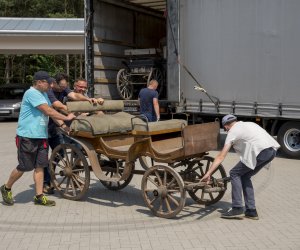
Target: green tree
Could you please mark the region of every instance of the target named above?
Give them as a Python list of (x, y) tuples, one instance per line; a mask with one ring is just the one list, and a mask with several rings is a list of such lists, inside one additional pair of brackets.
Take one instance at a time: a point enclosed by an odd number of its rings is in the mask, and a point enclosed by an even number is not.
[[(84, 0), (8, 0), (0, 0), (0, 16), (5, 17), (34, 17), (57, 18), (69, 18), (73, 17), (80, 18), (84, 17)], [(30, 83), (32, 79), (31, 78), (35, 71), (40, 70), (47, 70), (52, 76), (59, 72), (64, 72), (66, 68), (66, 64), (65, 55), (20, 55), (22, 56), (14, 55), (0, 55), (0, 84), (7, 82), (26, 83)], [(76, 66), (70, 67), (70, 76), (71, 80), (80, 75), (79, 69), (76, 65), (79, 59), (78, 56), (72, 55), (70, 57), (70, 65), (74, 65)]]
[(63, 0), (65, 1), (59, 0), (0, 0), (0, 16), (5, 17), (51, 17), (54, 15), (61, 15), (61, 17), (84, 17), (84, 0)]

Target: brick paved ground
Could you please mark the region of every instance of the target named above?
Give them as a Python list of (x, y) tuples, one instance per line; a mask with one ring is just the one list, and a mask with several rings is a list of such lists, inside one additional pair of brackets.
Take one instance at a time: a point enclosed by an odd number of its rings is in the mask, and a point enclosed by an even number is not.
[[(0, 249), (165, 249), (300, 249), (300, 188), (299, 184), (300, 174), (300, 160), (293, 160), (277, 157), (274, 161), (270, 170), (264, 170), (254, 178), (257, 204), (260, 220), (254, 221), (246, 219), (238, 221), (219, 219), (220, 211), (230, 206), (230, 188), (226, 193), (223, 199), (213, 206), (206, 208), (195, 203), (188, 196), (185, 208), (176, 219), (161, 219), (153, 216), (143, 202), (140, 190), (141, 176), (135, 176), (132, 182), (124, 190), (115, 192), (105, 189), (93, 175), (90, 188), (85, 199), (81, 201), (71, 201), (62, 199), (58, 196), (53, 197), (57, 203), (56, 207), (45, 207), (35, 206), (31, 200), (34, 195), (32, 173), (25, 174), (13, 187), (16, 203), (12, 208), (0, 204)], [(0, 122), (0, 129), (1, 133), (0, 148), (1, 162), (0, 185), (6, 181), (10, 172), (16, 164), (16, 151), (14, 146), (15, 122)], [(223, 164), (228, 171), (237, 158), (235, 154), (231, 153)], [(216, 152), (210, 153), (213, 157)]]

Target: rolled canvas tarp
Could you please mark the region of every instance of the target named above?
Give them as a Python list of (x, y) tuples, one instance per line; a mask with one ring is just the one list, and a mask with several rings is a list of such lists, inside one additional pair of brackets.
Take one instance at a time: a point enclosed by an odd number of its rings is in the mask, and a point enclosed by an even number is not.
[(100, 104), (96, 103), (96, 104), (88, 102), (89, 101), (79, 101), (67, 102), (66, 104), (69, 112), (83, 112), (102, 111), (120, 111), (124, 110), (124, 102), (121, 100), (105, 100), (103, 104)]

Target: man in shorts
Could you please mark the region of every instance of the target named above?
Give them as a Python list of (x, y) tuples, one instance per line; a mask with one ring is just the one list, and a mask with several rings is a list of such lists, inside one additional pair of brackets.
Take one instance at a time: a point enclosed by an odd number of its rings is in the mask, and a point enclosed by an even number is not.
[(14, 183), (26, 172), (34, 170), (33, 178), (34, 177), (36, 195), (34, 197), (34, 202), (36, 205), (55, 206), (55, 201), (49, 200), (43, 193), (44, 168), (48, 167), (48, 124), (49, 116), (59, 122), (71, 120), (75, 118), (74, 114), (70, 114), (66, 116), (59, 113), (51, 107), (50, 101), (46, 93), (50, 87), (49, 82), (49, 76), (47, 72), (43, 71), (35, 72), (33, 85), (30, 89), (26, 91), (23, 97), (18, 123), (16, 141), (18, 160), (19, 164), (11, 173), (7, 182), (0, 188), (4, 203), (7, 205), (13, 205), (14, 201), (11, 189)]

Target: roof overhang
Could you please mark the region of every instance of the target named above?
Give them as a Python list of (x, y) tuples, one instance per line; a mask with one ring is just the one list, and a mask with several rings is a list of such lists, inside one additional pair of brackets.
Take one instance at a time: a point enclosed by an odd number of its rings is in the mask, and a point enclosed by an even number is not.
[(84, 36), (40, 36), (36, 36), (32, 35), (28, 36), (13, 35), (11, 36), (1, 36), (0, 43), (0, 53), (3, 54), (84, 54)]
[(3, 54), (84, 54), (84, 19), (48, 18), (0, 18), (0, 53)]

